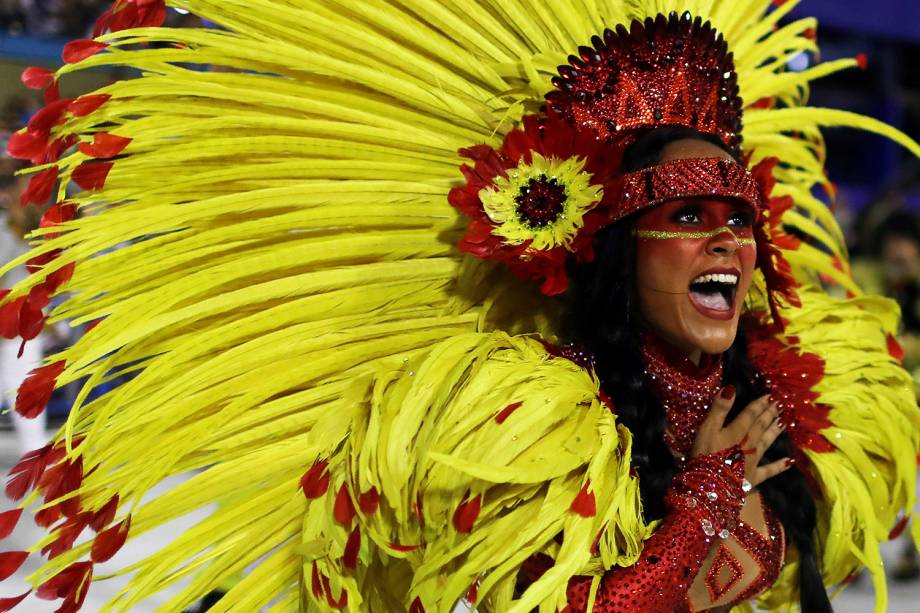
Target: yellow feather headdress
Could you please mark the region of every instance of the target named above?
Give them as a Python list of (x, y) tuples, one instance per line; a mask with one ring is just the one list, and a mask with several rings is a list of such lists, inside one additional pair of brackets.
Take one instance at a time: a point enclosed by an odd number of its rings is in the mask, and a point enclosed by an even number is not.
[[(795, 199), (782, 222), (812, 240), (784, 254), (803, 283), (823, 273), (859, 296), (847, 272), (843, 235), (828, 208), (811, 195), (824, 182), (822, 127), (849, 126), (886, 135), (920, 156), (920, 145), (884, 123), (843, 111), (805, 107), (810, 80), (856, 65), (855, 59), (829, 62), (795, 74), (784, 70), (786, 59), (815, 48), (811, 18), (780, 25), (797, 1), (772, 9), (770, 0), (555, 0), (117, 0), (93, 40), (71, 42), (56, 73), (27, 72), (26, 82), (46, 88), (50, 103), (10, 145), (37, 163), (28, 198), (51, 194), (56, 202), (30, 253), (0, 271), (31, 261), (35, 273), (2, 297), (0, 320), (10, 334), (37, 334), (49, 293), (67, 292), (48, 320), (95, 325), (73, 346), (51, 357), (25, 388), (23, 407), (40, 403), (48, 389), (86, 378), (67, 422), (49, 448), (23, 460), (14, 487), (58, 524), (33, 550), (56, 553), (30, 579), (42, 595), (78, 605), (98, 564), (127, 540), (213, 502), (219, 509), (158, 551), (116, 573), (132, 577), (105, 609), (127, 611), (170, 585), (191, 578), (162, 608), (174, 612), (247, 570), (213, 611), (401, 610), (417, 601), (429, 610), (447, 611), (476, 584), (483, 611), (553, 610), (563, 602), (566, 579), (634, 561), (652, 528), (642, 520), (637, 481), (629, 475), (630, 435), (605, 408), (594, 377), (516, 334), (538, 332), (552, 338), (553, 304), (456, 251), (462, 227), (446, 196), (460, 181), (461, 149), (481, 142), (495, 148), (524, 115), (538, 111), (564, 58), (605, 28), (664, 13), (687, 11), (714, 24), (735, 57), (741, 99), (776, 103), (745, 108), (744, 143), (754, 162), (778, 156), (776, 193)], [(825, 577), (838, 582), (858, 563), (868, 563), (879, 578), (876, 546), (900, 509), (912, 506), (918, 421), (905, 377), (883, 347), (896, 322), (891, 304), (870, 297), (842, 303), (813, 292), (792, 312), (788, 333), (830, 357), (821, 400), (832, 407), (834, 452), (813, 458), (825, 496), (821, 526)], [(141, 74), (73, 100), (54, 100), (55, 83), (75, 71), (125, 66)], [(552, 554), (557, 565), (518, 599), (513, 593), (516, 571), (536, 551)], [(157, 28), (166, 6), (187, 10), (216, 26), (208, 29)], [(598, 514), (588, 519), (571, 511), (570, 503), (591, 480)], [(850, 313), (867, 334), (819, 335)], [(453, 514), (480, 504), (475, 532), (465, 533)], [(145, 497), (155, 485), (176, 474), (191, 478), (153, 498)], [(90, 395), (96, 386), (129, 374), (128, 380), (101, 398)], [(789, 581), (781, 580), (767, 602), (789, 602)], [(531, 406), (498, 423), (496, 416), (517, 403)], [(884, 608), (884, 583), (877, 579), (880, 607)], [(606, 525), (595, 556), (590, 546)], [(71, 535), (95, 532), (77, 545)], [(884, 422), (883, 437), (866, 435)], [(71, 181), (83, 189), (68, 199)]]

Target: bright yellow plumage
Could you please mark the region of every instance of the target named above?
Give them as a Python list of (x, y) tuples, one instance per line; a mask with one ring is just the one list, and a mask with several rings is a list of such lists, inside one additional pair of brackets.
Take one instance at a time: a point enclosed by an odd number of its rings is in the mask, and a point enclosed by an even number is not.
[[(118, 493), (120, 518), (132, 515), (131, 537), (212, 502), (224, 503), (214, 515), (129, 570), (136, 576), (106, 610), (126, 610), (187, 575), (194, 580), (163, 608), (175, 611), (259, 560), (214, 611), (324, 609), (329, 605), (311, 595), (313, 560), (336, 594), (347, 588), (349, 611), (405, 608), (417, 594), (434, 610), (447, 610), (479, 576), (481, 598), (492, 611), (554, 609), (568, 575), (631, 562), (651, 528), (641, 520), (636, 482), (628, 475), (629, 435), (597, 400), (597, 381), (563, 360), (550, 359), (534, 340), (496, 333), (552, 332), (552, 304), (536, 298), (490, 269), (464, 260), (455, 248), (460, 225), (445, 195), (460, 179), (458, 149), (480, 143), (493, 145), (541, 102), (557, 66), (602, 29), (662, 12), (687, 11), (713, 22), (735, 54), (743, 100), (776, 99), (782, 110), (746, 109), (744, 140), (754, 159), (780, 157), (778, 194), (792, 194), (798, 206), (784, 220), (822, 245), (785, 254), (802, 278), (821, 272), (858, 291), (831, 258), (847, 259), (841, 232), (826, 207), (810, 195), (824, 181), (821, 127), (839, 125), (876, 130), (920, 154), (920, 145), (881, 123), (847, 112), (804, 108), (810, 79), (856, 64), (846, 59), (792, 75), (783, 70), (786, 58), (815, 48), (809, 19), (772, 29), (797, 2), (769, 11), (770, 1), (420, 0), (178, 0), (167, 2), (218, 24), (215, 30), (141, 28), (102, 36), (109, 49), (57, 73), (123, 64), (144, 74), (100, 89), (113, 98), (88, 117), (68, 116), (52, 136), (75, 134), (87, 142), (100, 130), (133, 139), (101, 189), (71, 199), (87, 215), (64, 225), (60, 236), (41, 241), (31, 255), (65, 249), (52, 264), (13, 291), (18, 297), (55, 269), (77, 263), (68, 298), (52, 319), (102, 323), (52, 361), (67, 361), (59, 384), (90, 377), (60, 437), (87, 473), (79, 492), (84, 509), (96, 510)], [(829, 364), (822, 395), (848, 445), (814, 460), (832, 506), (825, 509), (825, 575), (840, 581), (857, 559), (874, 565), (874, 547), (898, 508), (912, 504), (917, 419), (907, 410), (906, 378), (884, 354), (884, 333), (894, 326), (893, 307), (866, 298), (859, 319), (867, 334), (863, 346), (834, 322), (843, 304), (809, 293), (802, 309), (785, 312), (795, 333)], [(341, 560), (349, 533), (333, 519), (334, 497), (346, 477), (356, 490), (376, 486), (383, 498), (381, 513), (363, 522), (359, 572), (343, 572)], [(551, 548), (559, 528), (567, 535), (556, 568), (511, 607), (512, 575), (526, 553)], [(485, 495), (473, 542), (453, 533), (450, 514), (468, 490)], [(308, 504), (297, 486), (302, 474), (319, 458), (328, 458), (335, 476), (326, 497)], [(587, 521), (567, 510), (588, 477), (595, 488), (599, 515)], [(88, 391), (118, 369), (134, 370), (138, 376), (104, 397), (88, 401)], [(48, 562), (33, 579), (38, 584), (89, 552), (89, 543)], [(199, 471), (183, 485), (143, 504), (140, 498), (165, 477)], [(873, 443), (860, 433), (891, 418), (883, 445), (866, 456)], [(59, 162), (65, 180), (88, 157), (73, 151)], [(419, 492), (427, 521), (423, 530), (406, 520)], [(846, 505), (840, 492), (863, 488), (872, 503)], [(525, 404), (502, 425), (494, 423), (495, 412), (519, 400)], [(588, 560), (587, 548), (606, 521), (599, 560)], [(387, 542), (414, 543), (429, 542), (424, 552), (395, 552)], [(873, 467), (884, 473), (888, 489), (866, 479)]]

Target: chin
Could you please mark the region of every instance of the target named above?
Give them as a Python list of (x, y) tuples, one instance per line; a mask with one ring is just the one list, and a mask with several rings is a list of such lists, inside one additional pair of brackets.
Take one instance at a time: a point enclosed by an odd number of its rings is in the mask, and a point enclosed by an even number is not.
[(699, 326), (688, 334), (688, 343), (704, 354), (714, 355), (721, 354), (728, 350), (734, 342), (737, 335), (737, 321), (734, 321), (729, 325), (712, 326), (705, 330), (706, 326)]

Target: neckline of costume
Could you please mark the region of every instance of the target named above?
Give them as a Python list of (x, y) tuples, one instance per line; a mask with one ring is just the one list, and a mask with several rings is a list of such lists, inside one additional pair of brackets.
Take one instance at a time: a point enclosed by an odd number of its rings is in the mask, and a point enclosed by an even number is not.
[(677, 456), (684, 458), (690, 453), (697, 431), (707, 415), (713, 399), (722, 385), (723, 367), (722, 355), (703, 355), (698, 366), (682, 352), (653, 333), (646, 330), (642, 339), (645, 380), (664, 408), (667, 425), (665, 441)]

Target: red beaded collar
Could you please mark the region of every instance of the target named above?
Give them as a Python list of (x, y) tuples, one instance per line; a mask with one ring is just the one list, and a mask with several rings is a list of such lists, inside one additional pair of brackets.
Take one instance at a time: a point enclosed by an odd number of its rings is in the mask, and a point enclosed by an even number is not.
[(698, 429), (708, 412), (712, 401), (722, 384), (723, 365), (721, 356), (703, 355), (699, 367), (677, 349), (650, 333), (646, 333), (643, 338), (643, 353), (646, 379), (656, 397), (663, 405), (668, 426), (665, 436), (666, 443), (678, 456), (685, 457), (689, 454)]

